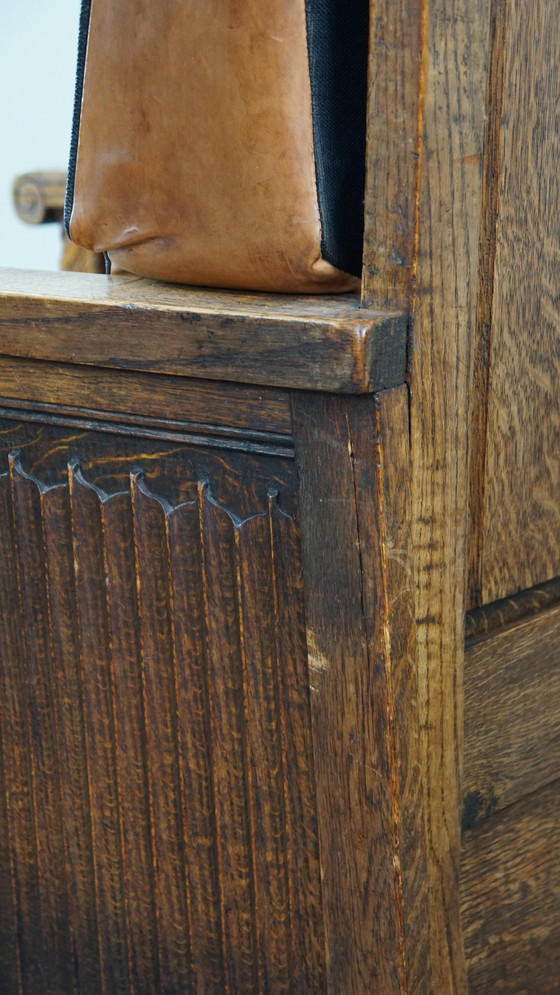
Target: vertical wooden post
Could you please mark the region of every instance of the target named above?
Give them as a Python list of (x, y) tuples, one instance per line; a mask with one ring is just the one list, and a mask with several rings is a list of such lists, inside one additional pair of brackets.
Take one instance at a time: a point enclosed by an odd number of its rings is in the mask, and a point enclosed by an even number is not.
[(372, 397), (349, 398), (299, 392), (293, 394), (294, 430), (300, 482), (300, 507), (319, 829), (326, 936), (329, 992), (338, 995), (369, 995), (428, 991), (426, 875), (415, 667), (413, 653), (413, 591), (409, 547), (410, 527), (408, 417), (408, 391), (405, 385)]
[(466, 991), (458, 890), (460, 834), (459, 810), (462, 755), (462, 678), (467, 509), (468, 423), (472, 340), (475, 330), (477, 269), (481, 199), (481, 173), (491, 0), (413, 0), (399, 5), (383, 0), (372, 4), (368, 167), (363, 292), (363, 303), (408, 308), (410, 316), (410, 350), (412, 498), (412, 542), (415, 578), (416, 662), (419, 685), (428, 863), (430, 985), (422, 990), (448, 994)]
[(416, 592), (417, 644), (423, 739), (424, 774), (428, 787), (427, 820), (431, 906), (430, 919), (435, 991), (464, 992), (466, 983), (459, 901), (460, 814), (463, 747), (463, 662), (468, 494), (468, 417), (476, 311), (477, 268), (482, 185), (481, 180), (490, 6), (489, 0), (429, 0), (422, 44), (423, 73), (416, 237), (415, 278), (413, 305), (411, 436), (412, 441), (413, 537), (416, 561)]

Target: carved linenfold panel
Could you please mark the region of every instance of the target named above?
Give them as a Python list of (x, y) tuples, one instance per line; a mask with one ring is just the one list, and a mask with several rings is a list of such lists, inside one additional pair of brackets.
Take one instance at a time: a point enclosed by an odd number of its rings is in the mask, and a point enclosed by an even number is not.
[[(0, 960), (2, 988), (16, 991), (20, 972), (24, 988), (41, 990), (42, 978), (41, 959), (42, 945), (40, 911), (38, 900), (38, 859), (31, 794), (31, 763), (28, 725), (26, 721), (25, 680), (22, 664), (21, 625), (14, 606), (17, 595), (16, 557), (13, 540), (11, 495), (9, 475), (5, 472), (0, 478), (0, 512), (3, 525), (0, 529), (0, 638), (1, 642), (0, 667), (2, 720), (0, 734), (2, 745), (3, 775), (8, 847), (2, 847), (1, 892), (7, 899), (4, 908), (8, 913), (10, 896), (13, 904), (13, 934), (10, 928), (10, 917), (3, 919), (2, 950)], [(17, 922), (25, 923), (18, 942)]]
[(152, 874), (151, 821), (145, 814), (150, 811), (146, 769), (142, 673), (139, 664), (140, 637), (137, 604), (135, 563), (133, 554), (133, 524), (130, 497), (127, 492), (120, 492), (101, 502), (101, 511), (111, 656), (111, 671), (115, 733), (115, 758), (119, 807), (129, 964), (132, 991), (144, 984), (148, 992), (157, 988), (158, 971), (157, 967), (154, 886)]
[(67, 892), (61, 818), (61, 787), (58, 767), (54, 760), (56, 753), (55, 726), (53, 722), (53, 677), (51, 669), (48, 610), (46, 594), (47, 568), (42, 530), (41, 490), (33, 479), (23, 471), (18, 453), (9, 456), (9, 472), (14, 523), (19, 597), (22, 615), (21, 644), (24, 681), (24, 722), (29, 730), (29, 749), (32, 774), (31, 789), (37, 849), (39, 901), (41, 912), (43, 950), (42, 967), (46, 978), (63, 991), (71, 984), (68, 967)]
[(176, 674), (178, 755), (178, 766), (183, 804), (185, 849), (191, 916), (192, 955), (196, 976), (206, 976), (209, 991), (224, 990), (224, 972), (222, 946), (222, 920), (217, 843), (217, 828), (214, 795), (213, 763), (209, 705), (209, 677), (207, 663), (201, 548), (202, 541), (198, 499), (174, 508), (166, 517), (166, 540), (172, 584), (170, 590), (171, 626)]
[(94, 858), (81, 677), (81, 632), (78, 619), (70, 492), (67, 485), (41, 489), (42, 528), (46, 555), (46, 570), (52, 674), (52, 702), (57, 741), (56, 761), (60, 774), (63, 833), (66, 857), (71, 950), (76, 969), (78, 990), (94, 990), (101, 985), (94, 874)]
[[(269, 509), (274, 578), (274, 608), (279, 712), (281, 722), (283, 771), (285, 782), (285, 804), (287, 831), (291, 842), (287, 856), (290, 903), (290, 922), (293, 965), (308, 965), (307, 973), (293, 975), (294, 991), (323, 991), (326, 986), (322, 913), (322, 901), (318, 863), (318, 835), (312, 741), (309, 735), (309, 681), (303, 607), (303, 585), (298, 536), (291, 519), (283, 513), (278, 502), (273, 499)], [(307, 923), (307, 928), (301, 929), (301, 923)]]
[(221, 456), (178, 445), (132, 440), (128, 449), (95, 432), (71, 435), (56, 426), (0, 424), (0, 679), (0, 885), (6, 900), (0, 916), (0, 989), (8, 995), (64, 992), (145, 995), (223, 992), (318, 992), (324, 990), (323, 930), (298, 529), (293, 514), (292, 462), (246, 454)]
[(216, 816), (218, 822), (231, 825), (233, 832), (226, 838), (219, 839), (218, 847), (222, 893), (222, 911), (225, 939), (224, 959), (229, 982), (235, 990), (254, 990), (257, 978), (257, 964), (254, 881), (251, 864), (252, 859), (248, 801), (247, 743), (244, 733), (243, 678), (240, 656), (240, 638), (233, 520), (209, 500), (204, 500), (201, 509), (203, 544), (204, 584), (212, 745), (215, 760), (214, 781)]
[[(0, 986), (5, 990), (12, 991), (20, 991), (20, 983), (17, 944), (17, 937), (13, 888), (13, 883), (7, 875), (3, 875), (1, 880), (2, 890), (2, 901), (0, 905)], [(0, 739), (0, 869), (9, 869), (11, 864), (9, 846), (8, 815), (6, 801), (6, 789), (5, 761), (3, 746)]]
[(97, 928), (101, 973), (109, 991), (125, 992), (127, 981), (127, 956), (124, 914), (124, 890), (123, 867), (119, 820), (118, 790), (114, 754), (114, 723), (111, 680), (111, 640), (107, 610), (101, 503), (102, 495), (84, 480), (77, 464), (70, 462), (68, 470), (75, 577), (76, 613), (79, 635), (80, 679), (85, 736), (89, 794), (91, 806), (91, 827), (93, 846)]
[[(265, 986), (268, 990), (289, 991), (290, 967), (289, 896), (284, 826), (285, 822), (283, 787), (281, 715), (279, 705), (278, 681), (275, 654), (275, 628), (274, 579), (267, 551), (270, 545), (270, 515), (258, 515), (235, 529), (235, 549), (238, 580), (241, 655), (243, 680), (246, 691), (248, 788), (252, 818), (252, 830), (255, 840), (266, 839), (270, 841), (266, 849), (255, 846), (254, 864), (256, 920), (266, 922), (268, 927), (261, 937), (261, 960), (266, 965)], [(271, 493), (269, 503), (275, 499)]]
[(170, 628), (170, 590), (166, 535), (166, 514), (171, 510), (169, 505), (150, 495), (143, 487), (138, 475), (132, 477), (132, 497), (136, 559), (147, 752), (147, 772), (152, 820), (152, 847), (158, 920), (157, 941), (162, 989), (190, 990), (190, 958), (191, 944), (188, 918), (183, 826), (177, 744), (177, 711), (172, 636)]

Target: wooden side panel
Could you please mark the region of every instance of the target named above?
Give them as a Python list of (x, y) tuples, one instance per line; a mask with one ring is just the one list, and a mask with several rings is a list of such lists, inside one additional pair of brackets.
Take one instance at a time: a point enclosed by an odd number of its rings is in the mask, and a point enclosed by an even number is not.
[(491, 139), (499, 146), (494, 154), (497, 168), (491, 181), (496, 185), (495, 258), (490, 254), (492, 300), (481, 333), (486, 336), (487, 395), (478, 401), (487, 406), (486, 435), (477, 441), (481, 451), (485, 448), (484, 474), (472, 503), (480, 504), (478, 534), (473, 537), (478, 565), (475, 575), (475, 597), (483, 604), (530, 587), (560, 573), (560, 441), (560, 312), (558, 251), (560, 246), (558, 149), (560, 134), (558, 95), (560, 84), (560, 19), (556, 0), (507, 0), (501, 29), (502, 77), (491, 99), (499, 104), (489, 109), (498, 119)]
[(368, 398), (362, 403), (316, 395), (294, 395), (294, 427), (300, 482), (303, 558), (321, 854), (327, 941), (328, 991), (340, 995), (424, 991), (429, 981), (426, 940), (425, 854), (415, 670), (409, 644), (413, 626), (407, 541), (409, 505), (405, 499), (408, 468), (408, 409), (406, 387), (380, 397), (378, 409)]
[(465, 719), (464, 806), (463, 824), (470, 825), (500, 809), (508, 806), (558, 778), (560, 771), (560, 605), (483, 638), (467, 648), (465, 660)]
[(462, 910), (470, 994), (475, 995), (493, 993), (539, 995), (556, 995), (560, 987), (560, 878), (558, 871), (560, 856), (560, 782), (556, 781), (465, 834), (461, 876)]
[(293, 514), (293, 462), (134, 440), (5, 420), (1, 426), (0, 460), (10, 470), (0, 477), (0, 623), (2, 630), (0, 721), (0, 829), (0, 874), (6, 889), (0, 921), (0, 975), (5, 995), (143, 995), (238, 992), (324, 992), (325, 968), (310, 711), (298, 530)]

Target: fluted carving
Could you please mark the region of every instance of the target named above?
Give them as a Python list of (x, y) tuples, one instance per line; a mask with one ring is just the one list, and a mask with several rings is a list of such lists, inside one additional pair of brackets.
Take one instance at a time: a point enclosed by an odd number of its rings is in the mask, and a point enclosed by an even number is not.
[(139, 993), (316, 992), (324, 990), (321, 904), (298, 538), (294, 520), (284, 512), (275, 490), (245, 519), (216, 501), (211, 482), (201, 480), (189, 500), (171, 504), (135, 465), (127, 489), (107, 494), (71, 459), (61, 483), (49, 486), (25, 471), (25, 458), (14, 452), (9, 457), (9, 473), (0, 477), (0, 611), (4, 652), (1, 659), (0, 774), (3, 778), (0, 820), (10, 844), (0, 852), (7, 904), (0, 921), (2, 992)]

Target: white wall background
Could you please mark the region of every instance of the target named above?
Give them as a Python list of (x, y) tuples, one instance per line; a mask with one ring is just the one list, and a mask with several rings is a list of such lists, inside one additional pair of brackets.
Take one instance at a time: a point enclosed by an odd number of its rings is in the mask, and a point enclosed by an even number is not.
[(66, 170), (70, 137), (80, 0), (0, 0), (0, 266), (40, 269), (57, 269), (61, 252), (60, 229), (58, 225), (27, 225), (18, 219), (11, 202), (11, 186), (15, 175), (29, 171), (55, 169)]

